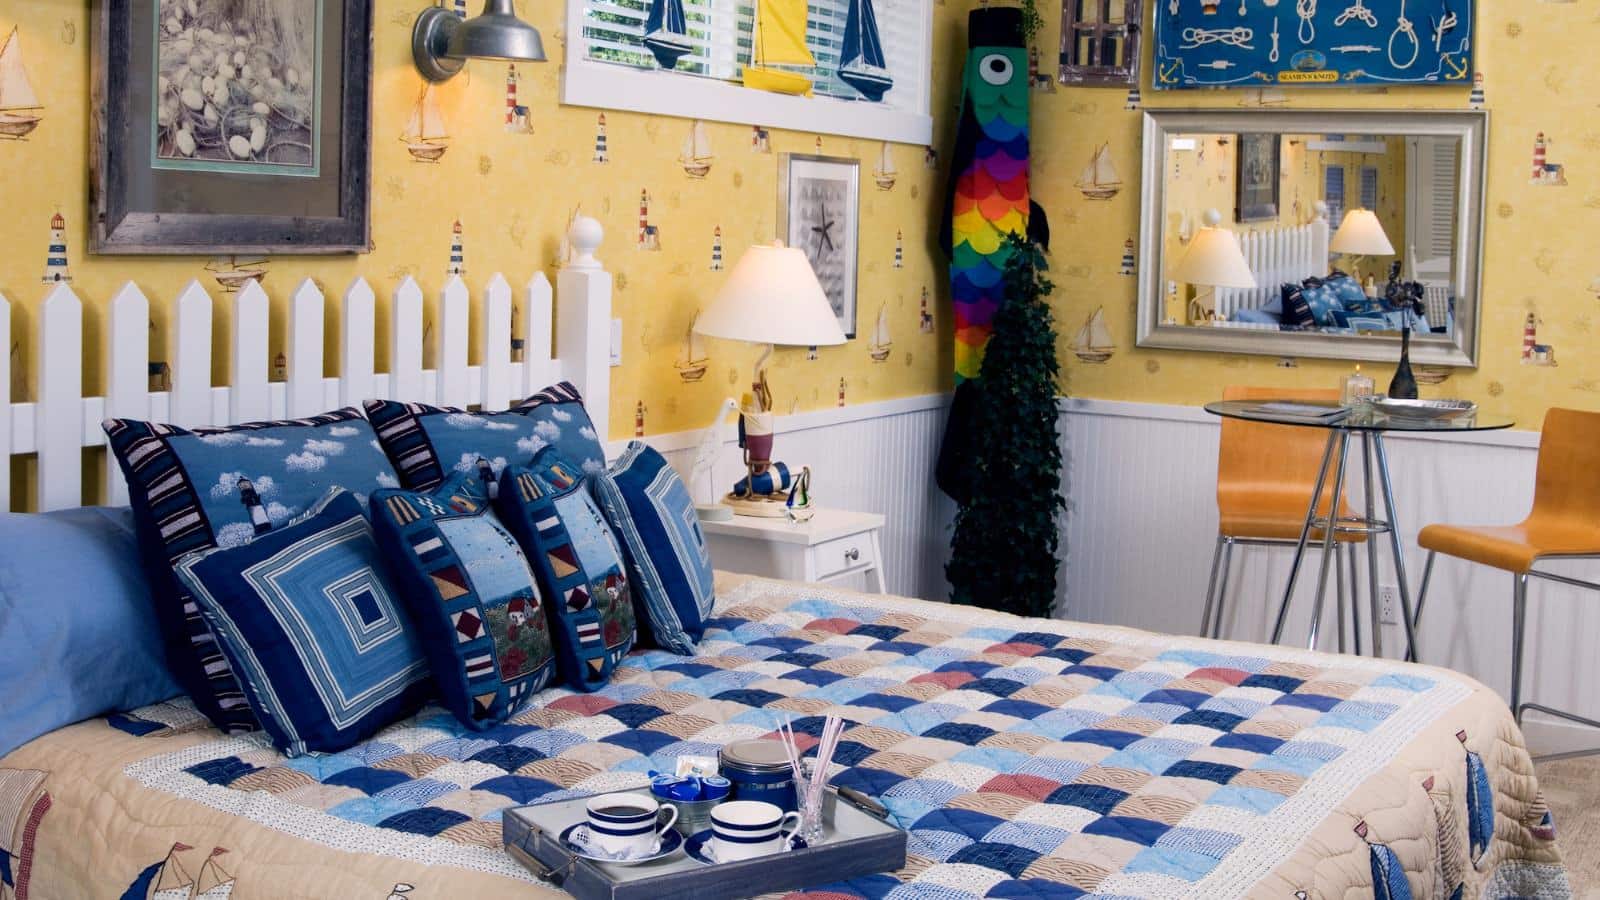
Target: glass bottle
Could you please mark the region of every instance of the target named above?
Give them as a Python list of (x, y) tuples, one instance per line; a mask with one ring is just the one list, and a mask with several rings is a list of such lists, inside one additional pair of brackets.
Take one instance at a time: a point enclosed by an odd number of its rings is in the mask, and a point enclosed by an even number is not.
[(1409, 359), (1410, 326), (1402, 328), (1402, 345), (1400, 359), (1394, 376), (1390, 383), (1387, 396), (1392, 399), (1418, 399), (1417, 383), (1412, 371)]

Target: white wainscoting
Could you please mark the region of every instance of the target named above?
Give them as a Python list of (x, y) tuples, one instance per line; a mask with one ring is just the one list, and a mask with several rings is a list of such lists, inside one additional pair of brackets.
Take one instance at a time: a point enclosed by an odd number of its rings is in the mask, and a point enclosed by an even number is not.
[[(928, 395), (814, 411), (778, 418), (774, 455), (797, 472), (803, 464), (813, 468), (813, 494), (818, 505), (886, 515), (883, 545), (887, 589), (894, 594), (941, 601), (949, 596), (942, 569), (948, 553), (948, 524), (955, 508), (933, 485), (933, 471), (948, 402), (946, 395)], [(686, 481), (702, 431), (645, 436), (644, 441), (665, 454)], [(732, 423), (723, 428), (724, 441), (716, 464), (714, 484), (725, 493), (744, 472)], [(607, 451), (614, 459), (626, 444), (626, 440), (612, 442)]]
[[(1195, 407), (1085, 400), (1065, 401), (1062, 427), (1069, 509), (1064, 543), (1062, 617), (1170, 632), (1197, 632), (1216, 534), (1215, 486), (1218, 420)], [(1521, 520), (1531, 503), (1538, 434), (1525, 431), (1439, 437), (1389, 437), (1388, 446), (1410, 584), (1415, 595), (1424, 556), (1414, 542), (1421, 527), (1432, 522), (1500, 524)], [(1440, 557), (1419, 638), (1425, 662), (1463, 671), (1504, 694), (1510, 685), (1510, 574)], [(1537, 580), (1531, 586), (1525, 698), (1600, 716), (1600, 658), (1594, 636), (1600, 633), (1600, 595)], [(1233, 639), (1266, 641), (1289, 566), (1292, 549), (1237, 548), (1235, 554), (1225, 631)], [(1285, 638), (1305, 641), (1315, 569), (1303, 570)], [(1548, 563), (1549, 570), (1600, 581), (1600, 563)], [(1403, 646), (1402, 628), (1390, 625), (1383, 636), (1386, 655), (1396, 656)], [(1393, 582), (1387, 551), (1380, 554), (1380, 584)], [(1325, 617), (1323, 649), (1332, 649), (1333, 633)], [(1347, 495), (1361, 503), (1359, 484)]]

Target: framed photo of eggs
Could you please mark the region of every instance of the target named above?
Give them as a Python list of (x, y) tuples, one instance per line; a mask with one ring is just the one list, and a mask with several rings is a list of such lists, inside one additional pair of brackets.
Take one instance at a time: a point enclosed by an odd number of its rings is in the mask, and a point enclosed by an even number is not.
[(92, 250), (104, 254), (186, 254), (355, 253), (369, 250), (371, 3), (352, 0), (104, 0), (92, 55), (94, 167)]

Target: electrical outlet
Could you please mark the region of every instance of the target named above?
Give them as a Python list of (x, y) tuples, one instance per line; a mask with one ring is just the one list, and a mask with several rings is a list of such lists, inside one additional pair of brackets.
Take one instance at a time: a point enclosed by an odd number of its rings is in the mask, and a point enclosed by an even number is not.
[(1379, 588), (1379, 619), (1381, 624), (1388, 625), (1395, 625), (1400, 624), (1398, 608), (1398, 588), (1392, 584), (1381, 584)]

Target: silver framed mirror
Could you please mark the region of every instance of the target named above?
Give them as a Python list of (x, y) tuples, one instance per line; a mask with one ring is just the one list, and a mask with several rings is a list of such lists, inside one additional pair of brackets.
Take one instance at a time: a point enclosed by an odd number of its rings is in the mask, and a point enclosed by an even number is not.
[[(1411, 357), (1416, 364), (1476, 368), (1481, 320), (1481, 266), (1488, 117), (1485, 111), (1214, 110), (1150, 110), (1144, 114), (1137, 345), (1145, 347), (1261, 355), (1391, 361), (1398, 356), (1402, 326), (1412, 328)], [(1398, 263), (1397, 279), (1411, 290), (1385, 290)], [(1212, 226), (1231, 235), (1201, 233)]]

